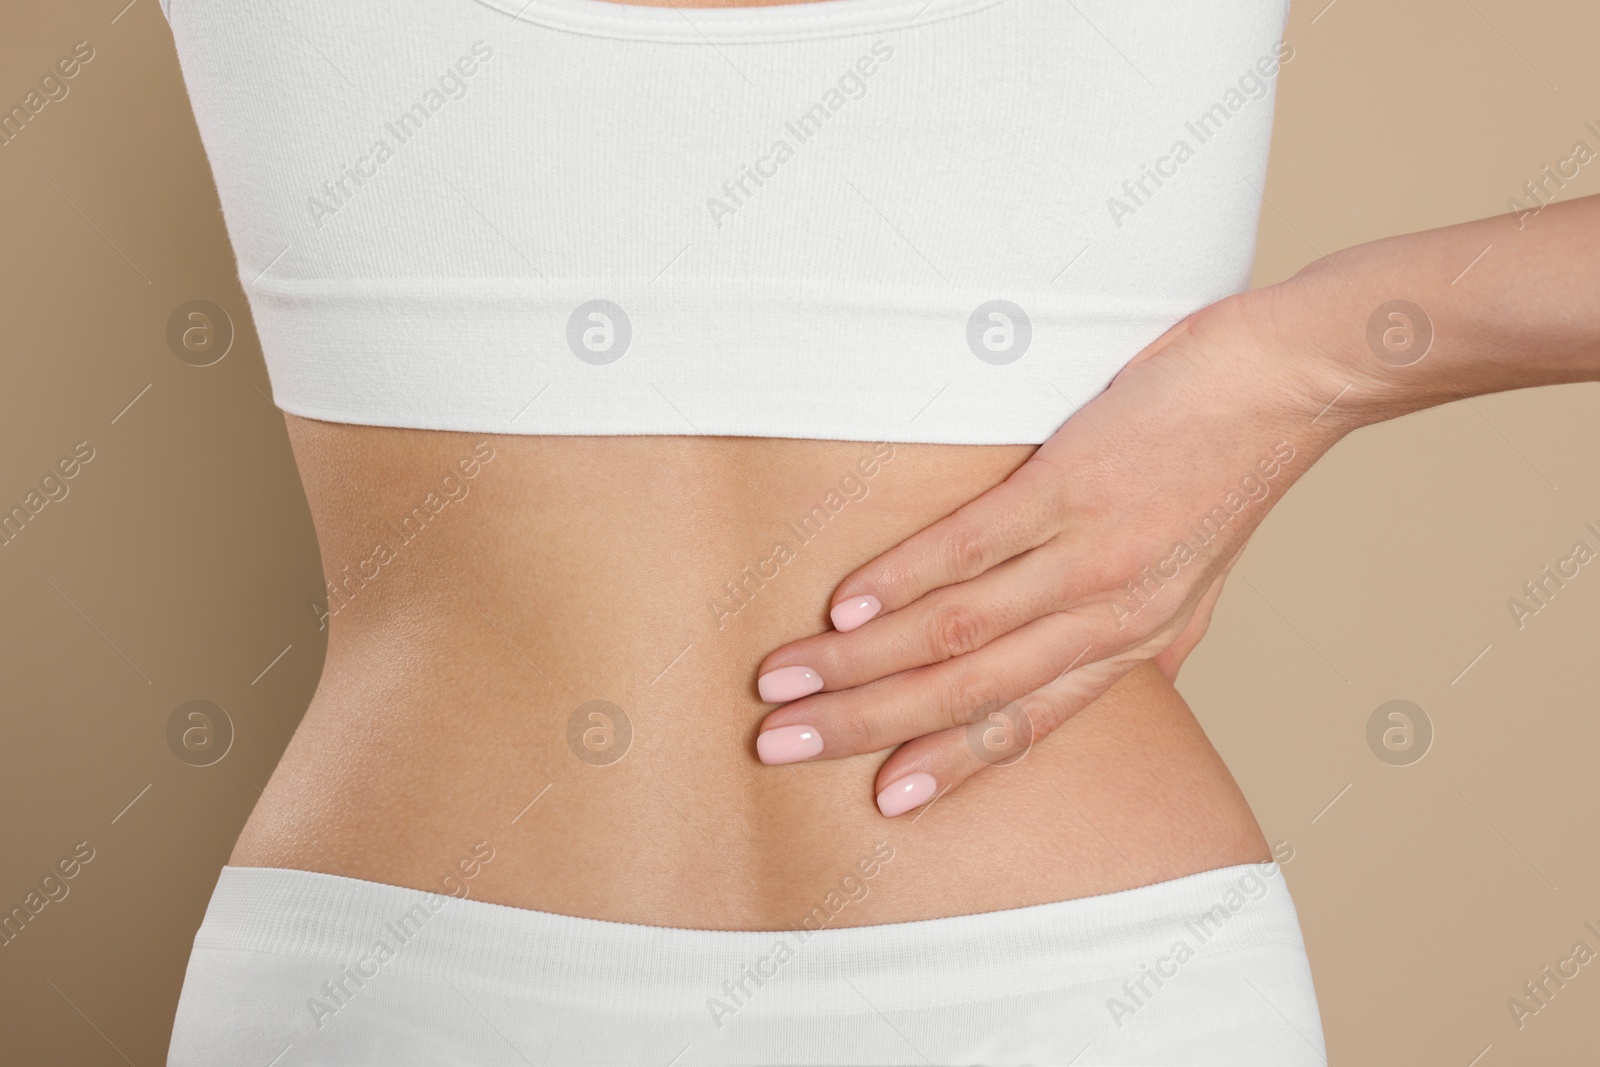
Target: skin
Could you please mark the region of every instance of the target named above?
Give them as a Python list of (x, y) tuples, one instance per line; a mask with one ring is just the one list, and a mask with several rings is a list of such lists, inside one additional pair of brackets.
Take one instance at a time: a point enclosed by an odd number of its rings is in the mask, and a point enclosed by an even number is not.
[[(1115, 891), (1271, 855), (1247, 803), (1166, 674), (1152, 664), (1128, 672), (1072, 724), (1031, 749), (1002, 752), (1008, 764), (954, 801), (890, 826), (877, 809), (870, 786), (883, 757), (870, 754), (774, 770), (755, 758), (755, 727), (766, 708), (755, 691), (753, 666), (778, 642), (826, 627), (825, 602), (844, 574), (1005, 480), (1029, 459), (1034, 446), (895, 445), (843, 511), (735, 613), (719, 617), (706, 604), (748, 564), (767, 556), (786, 523), (812, 508), (874, 452), (866, 443), (745, 438), (500, 437), (446, 514), (373, 571), (372, 543), (486, 440), (472, 435), (328, 424), (286, 415), (330, 582), (345, 584), (346, 566), (376, 576), (330, 598), (328, 653), (319, 689), (235, 848), (231, 864), (294, 867), (437, 891), (469, 870), (473, 898), (590, 918), (719, 930), (853, 926), (979, 912)], [(621, 759), (598, 766), (575, 757), (567, 725), (580, 705), (597, 698), (622, 706), (634, 734)], [(756, 2), (651, 0), (658, 6), (762, 6)]]
[[(779, 768), (760, 764), (753, 745), (766, 704), (754, 692), (755, 665), (790, 634), (821, 631), (830, 592), (848, 572), (1005, 479), (1033, 448), (899, 444), (871, 477), (859, 477), (870, 443), (734, 438), (492, 437), (329, 424), (287, 417), (328, 577), (343, 581), (382, 539), (401, 547), (329, 619), (328, 653), (319, 689), (235, 848), (232, 864), (295, 867), (435, 891), (480, 840), (494, 852), (468, 884), (474, 899), (586, 917), (696, 928), (783, 929), (800, 922), (885, 842), (893, 855), (827, 926), (858, 925), (992, 910), (1106, 892), (1269, 856), (1244, 799), (1172, 685), (1154, 666), (1135, 671), (1068, 727), (914, 821), (883, 819), (871, 790), (881, 753)], [(583, 702), (604, 698), (626, 710), (634, 736), (622, 759), (600, 767), (577, 759), (567, 740), (568, 721)], [(421, 533), (404, 546), (390, 529), (485, 439), (495, 454)], [(798, 553), (722, 624), (707, 604), (780, 537)], [(852, 471), (865, 488), (804, 546), (783, 525), (814, 507)]]
[[(230, 858), (234, 865), (286, 866), (433, 890), (466, 876), (475, 899), (586, 917), (717, 930), (849, 926), (979, 912), (1108, 892), (1270, 856), (1265, 840), (1238, 789), (1171, 683), (1252, 529), (1306, 466), (1355, 427), (1470, 394), (1600, 377), (1595, 310), (1597, 207), (1592, 199), (1546, 208), (1535, 224), (1509, 216), (1373, 243), (1318, 262), (1288, 282), (1217, 304), (1173, 328), (1043, 448), (896, 444), (867, 487), (735, 614), (718, 618), (705, 605), (872, 451), (866, 443), (729, 438), (497, 438), (461, 497), (338, 606), (320, 688)], [(328, 574), (334, 582), (486, 439), (471, 435), (326, 424), (286, 417)], [(1112, 610), (1117, 593), (1285, 438), (1296, 446), (1269, 493), (1127, 620)], [(1405, 369), (1374, 361), (1363, 338), (1371, 310), (1399, 295), (1425, 305), (1441, 330), (1438, 355)], [(595, 698), (620, 705), (633, 729), (624, 756), (602, 767), (580, 759), (567, 739), (574, 711)], [(973, 758), (966, 724), (998, 701), (1021, 709), (1031, 741), (1008, 767)], [(802, 722), (819, 728), (828, 745), (816, 760), (768, 768), (754, 754), (757, 730)], [(755, 694), (756, 674), (795, 663), (818, 667), (828, 688), (774, 711)], [(944, 786), (931, 805), (892, 821), (878, 813), (875, 792), (918, 769)], [(867, 591), (885, 602), (881, 617), (846, 635), (829, 630), (827, 607)], [(1454, 287), (1465, 264), (1476, 263), (1471, 285)]]
[[(1132, 669), (1152, 662), (1170, 675), (1202, 635), (1226, 574), (1271, 506), (1337, 439), (1361, 426), (1452, 400), (1511, 388), (1600, 380), (1600, 196), (1373, 242), (1319, 260), (1285, 283), (1225, 300), (1188, 318), (1146, 349), (1003, 484), (847, 576), (829, 602), (873, 594), (884, 610), (861, 627), (788, 643), (763, 660), (762, 672), (803, 664), (820, 673), (826, 688), (770, 714), (762, 729), (805, 724), (823, 737), (822, 760), (899, 746), (878, 773), (880, 791), (912, 773), (930, 774), (946, 792), (991, 770), (965, 743), (961, 724), (985, 707), (1008, 704), (1033, 737), (1049, 736)], [(1432, 323), (1432, 346), (1408, 348), (1420, 324)], [(1195, 521), (1217, 515), (1214, 537), (1194, 534)], [(1411, 302), (1409, 311), (1382, 313), (1396, 298)], [(1377, 315), (1385, 342), (1368, 327)]]

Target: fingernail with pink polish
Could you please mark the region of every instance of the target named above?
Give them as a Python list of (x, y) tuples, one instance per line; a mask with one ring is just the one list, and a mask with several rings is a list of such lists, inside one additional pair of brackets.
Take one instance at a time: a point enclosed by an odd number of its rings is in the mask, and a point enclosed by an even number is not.
[(776, 669), (758, 677), (758, 691), (763, 701), (778, 703), (791, 701), (823, 689), (824, 682), (816, 671), (806, 666), (791, 666)]
[(806, 725), (792, 725), (772, 729), (758, 735), (757, 748), (759, 757), (764, 764), (772, 765), (792, 763), (811, 758), (821, 753), (824, 746), (820, 735), (813, 727)]
[(882, 607), (880, 600), (868, 594), (845, 599), (831, 608), (830, 617), (836, 631), (845, 632), (855, 629), (877, 615)]
[(931, 774), (918, 772), (897, 780), (877, 795), (877, 804), (882, 814), (887, 817), (895, 817), (922, 805), (932, 798), (937, 789), (937, 783)]

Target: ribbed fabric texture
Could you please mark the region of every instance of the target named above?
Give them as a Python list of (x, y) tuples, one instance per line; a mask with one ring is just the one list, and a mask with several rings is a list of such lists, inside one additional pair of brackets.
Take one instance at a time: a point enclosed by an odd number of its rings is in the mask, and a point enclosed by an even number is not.
[(1106, 385), (1130, 357), (1187, 314), (1248, 286), (1288, 0), (1230, 0), (1163, 7), (1105, 0), (845, 0), (761, 8), (649, 8), (582, 0), (173, 0), (166, 9), (279, 406), (331, 421), (482, 432), (553, 434), (711, 434), (964, 443), (1040, 443)]
[(596, 1063), (1004, 1063), (1297, 1065), (1323, 1063), (1321, 1029), (1295, 910), (1278, 866), (1269, 863), (1225, 868), (1123, 892), (972, 916), (816, 931), (732, 932), (661, 928), (559, 916), (318, 873), (266, 868), (224, 868), (195, 945), (180, 1005), (169, 1065), (266, 1062), (283, 1052), (279, 1064)]

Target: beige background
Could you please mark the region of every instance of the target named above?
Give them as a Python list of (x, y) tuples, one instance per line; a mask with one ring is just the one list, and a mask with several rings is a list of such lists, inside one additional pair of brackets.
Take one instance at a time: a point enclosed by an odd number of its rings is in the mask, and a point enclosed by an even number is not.
[[(0, 912), (20, 904), (51, 866), (87, 840), (95, 856), (0, 955), (0, 1033), (9, 1063), (161, 1064), (187, 953), (219, 867), (314, 689), (324, 649), (308, 603), (321, 587), (313, 530), (267, 381), (166, 25), (154, 0), (13, 6), (0, 37), (0, 100), (8, 109), (75, 41), (89, 39), (97, 55), (0, 156), (5, 364), (0, 403), (0, 505), (9, 510), (74, 443), (88, 440), (96, 456), (0, 555), (5, 745), (0, 746)], [(1294, 847), (1286, 869), (1303, 918), (1333, 1062), (1501, 1067), (1592, 1059), (1600, 1017), (1600, 962), (1589, 965), (1519, 1031), (1505, 1002), (1581, 938), (1600, 951), (1600, 862), (1595, 845), (1600, 562), (1588, 567), (1519, 631), (1506, 600), (1600, 525), (1600, 384), (1498, 395), (1429, 411), (1346, 439), (1297, 486), (1255, 537), (1180, 684), (1243, 785), (1270, 837)], [(1510, 196), (1600, 126), (1600, 9), (1579, 0), (1414, 0), (1399, 4), (1301, 0), (1287, 31), (1296, 56), (1284, 69), (1255, 283), (1278, 281), (1324, 250), (1503, 211)], [(168, 315), (193, 298), (217, 302), (239, 327), (231, 353), (207, 369), (180, 363), (164, 341)], [(178, 761), (164, 736), (173, 708), (196, 697), (221, 704), (238, 731), (227, 757), (205, 769)], [(1365, 724), (1381, 702), (1416, 701), (1437, 733), (1424, 760), (1392, 767), (1368, 749)], [(1600, 192), (1599, 162), (1566, 187), (1563, 198)]]

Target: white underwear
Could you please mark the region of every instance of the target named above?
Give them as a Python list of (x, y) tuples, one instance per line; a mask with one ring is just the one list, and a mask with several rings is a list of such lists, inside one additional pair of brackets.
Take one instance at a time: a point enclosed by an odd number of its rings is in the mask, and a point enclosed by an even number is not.
[(319, 873), (270, 868), (224, 867), (195, 943), (177, 1013), (168, 1067), (297, 1067), (323, 1065), (523, 1067), (550, 1064), (988, 1064), (1326, 1066), (1322, 1029), (1296, 911), (1277, 863), (1228, 867), (1117, 893), (989, 913), (876, 926), (774, 932), (710, 931), (633, 925), (551, 914)]

